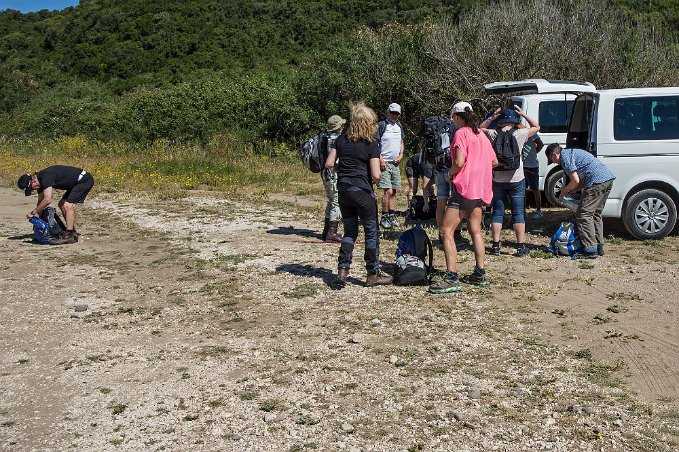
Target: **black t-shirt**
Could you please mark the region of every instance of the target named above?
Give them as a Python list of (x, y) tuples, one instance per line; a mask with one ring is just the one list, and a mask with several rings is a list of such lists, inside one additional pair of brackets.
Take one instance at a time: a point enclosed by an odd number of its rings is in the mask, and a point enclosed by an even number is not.
[(59, 165), (55, 165), (44, 169), (36, 174), (40, 184), (39, 194), (45, 189), (51, 187), (62, 190), (68, 190), (73, 188), (78, 182), (78, 178), (84, 169), (69, 166)]
[(353, 142), (349, 140), (346, 134), (341, 134), (335, 142), (335, 147), (339, 161), (337, 170), (338, 178), (338, 191), (350, 191), (358, 189), (372, 191), (372, 178), (370, 170), (370, 158), (380, 158), (380, 150), (378, 141), (368, 142), (364, 140)]

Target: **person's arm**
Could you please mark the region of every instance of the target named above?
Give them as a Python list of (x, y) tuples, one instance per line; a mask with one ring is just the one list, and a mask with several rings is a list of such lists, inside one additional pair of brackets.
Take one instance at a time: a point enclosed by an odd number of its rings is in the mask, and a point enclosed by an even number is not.
[(525, 113), (517, 104), (514, 107), (518, 114), (526, 120), (529, 126), (528, 131), (528, 137), (532, 137), (539, 132), (540, 128), (539, 123), (527, 115)]
[(46, 207), (51, 203), (52, 199), (52, 187), (46, 187), (42, 192), (38, 193), (38, 199), (37, 203), (36, 208), (27, 215), (29, 219), (33, 216), (39, 216)]
[(454, 175), (455, 175), (461, 170), (464, 165), (465, 161), (465, 156), (457, 145), (454, 149), (454, 157), (451, 168), (450, 172), (450, 176), (451, 180)]
[(559, 199), (562, 200), (564, 196), (568, 195), (579, 190), (580, 180), (577, 171), (576, 171), (569, 174), (568, 175), (570, 179), (569, 183), (564, 187), (560, 191)]
[(401, 139), (400, 146), (400, 150), (399, 154), (393, 161), (393, 162), (396, 166), (403, 158), (404, 154), (404, 143), (403, 139)]
[(428, 212), (429, 210), (429, 201), (430, 193), (431, 181), (423, 175), (423, 212)]
[(331, 170), (333, 169), (337, 158), (337, 154), (336, 149), (335, 147), (332, 147), (329, 152), (325, 162), (325, 167)]
[(370, 158), (369, 162), (371, 174), (374, 183), (378, 183), (381, 177), (380, 161), (381, 163), (382, 159), (380, 158)]
[(485, 133), (488, 129), (488, 125), (490, 124), (499, 117), (501, 110), (499, 106), (491, 116), (480, 123), (479, 128), (481, 130)]

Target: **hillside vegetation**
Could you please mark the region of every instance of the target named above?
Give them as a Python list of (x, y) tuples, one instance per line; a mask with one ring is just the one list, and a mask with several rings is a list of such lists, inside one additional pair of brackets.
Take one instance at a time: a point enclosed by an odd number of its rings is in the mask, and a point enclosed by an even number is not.
[(17, 140), (82, 136), (91, 141), (153, 142), (158, 141), (210, 143), (216, 140), (250, 144), (255, 150), (285, 154), (287, 149), (335, 113), (346, 115), (347, 100), (364, 99), (379, 112), (392, 100), (404, 104), (404, 120), (412, 135), (423, 117), (444, 111), (456, 100), (465, 98), (485, 107), (480, 84), (494, 80), (538, 77), (586, 80), (602, 87), (670, 85), (679, 81), (677, 34), (679, 27), (679, 1), (532, 0), (495, 2), (480, 0), (348, 0), (343, 2), (246, 0), (242, 1), (193, 0), (156, 2), (136, 0), (81, 0), (80, 6), (59, 12), (20, 13), (13, 11), (0, 12), (0, 126), (6, 139)]

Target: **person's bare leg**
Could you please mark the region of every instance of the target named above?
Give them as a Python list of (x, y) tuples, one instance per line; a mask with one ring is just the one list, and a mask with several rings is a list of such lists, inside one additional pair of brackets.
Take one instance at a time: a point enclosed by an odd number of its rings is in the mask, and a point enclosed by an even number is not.
[(530, 190), (533, 194), (536, 206), (536, 210), (541, 210), (541, 197), (540, 190), (538, 189), (532, 189)]
[(60, 211), (61, 210), (65, 220), (65, 225), (67, 230), (75, 230), (75, 205), (63, 200), (59, 202)]
[(457, 251), (454, 239), (454, 231), (461, 221), (460, 212), (457, 208), (446, 208), (443, 223), (440, 229), (441, 238), (442, 238), (447, 271), (452, 272), (457, 272)]
[(495, 242), (499, 242), (500, 240), (500, 235), (502, 228), (502, 223), (497, 223), (493, 222), (492, 224), (491, 222), (491, 231), (492, 241)]
[(389, 207), (389, 200), (392, 189), (384, 189), (382, 200), (382, 213), (384, 214), (388, 213)]
[[(517, 242), (517, 243), (521, 244), (525, 243), (525, 223), (515, 223), (513, 227), (516, 236)], [(499, 233), (498, 236), (499, 238)]]
[(476, 267), (483, 270), (485, 267), (485, 245), (482, 230), (483, 209), (481, 207), (477, 207), (470, 212), (468, 218), (468, 230), (471, 236), (472, 240), (476, 264)]

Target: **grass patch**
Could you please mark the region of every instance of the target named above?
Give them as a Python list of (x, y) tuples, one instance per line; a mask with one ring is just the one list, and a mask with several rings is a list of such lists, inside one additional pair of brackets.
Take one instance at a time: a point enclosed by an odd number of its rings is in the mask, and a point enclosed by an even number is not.
[(112, 404), (108, 406), (114, 416), (115, 415), (121, 414), (129, 407), (125, 404), (117, 403), (119, 404)]
[(300, 299), (317, 295), (319, 293), (320, 287), (318, 284), (303, 283), (295, 287), (289, 291), (283, 292), (283, 297), (290, 299)]
[(260, 403), (260, 410), (265, 412), (282, 411), (286, 409), (284, 402), (279, 399), (272, 398), (274, 399), (269, 399), (265, 400)]
[(617, 305), (612, 305), (608, 307), (607, 306), (607, 311), (614, 313), (623, 313), (628, 311), (628, 308), (623, 306), (620, 306), (616, 304)]
[(610, 300), (633, 301), (640, 301), (643, 299), (639, 295), (634, 293), (628, 292), (612, 292), (614, 293), (606, 294), (606, 298)]

